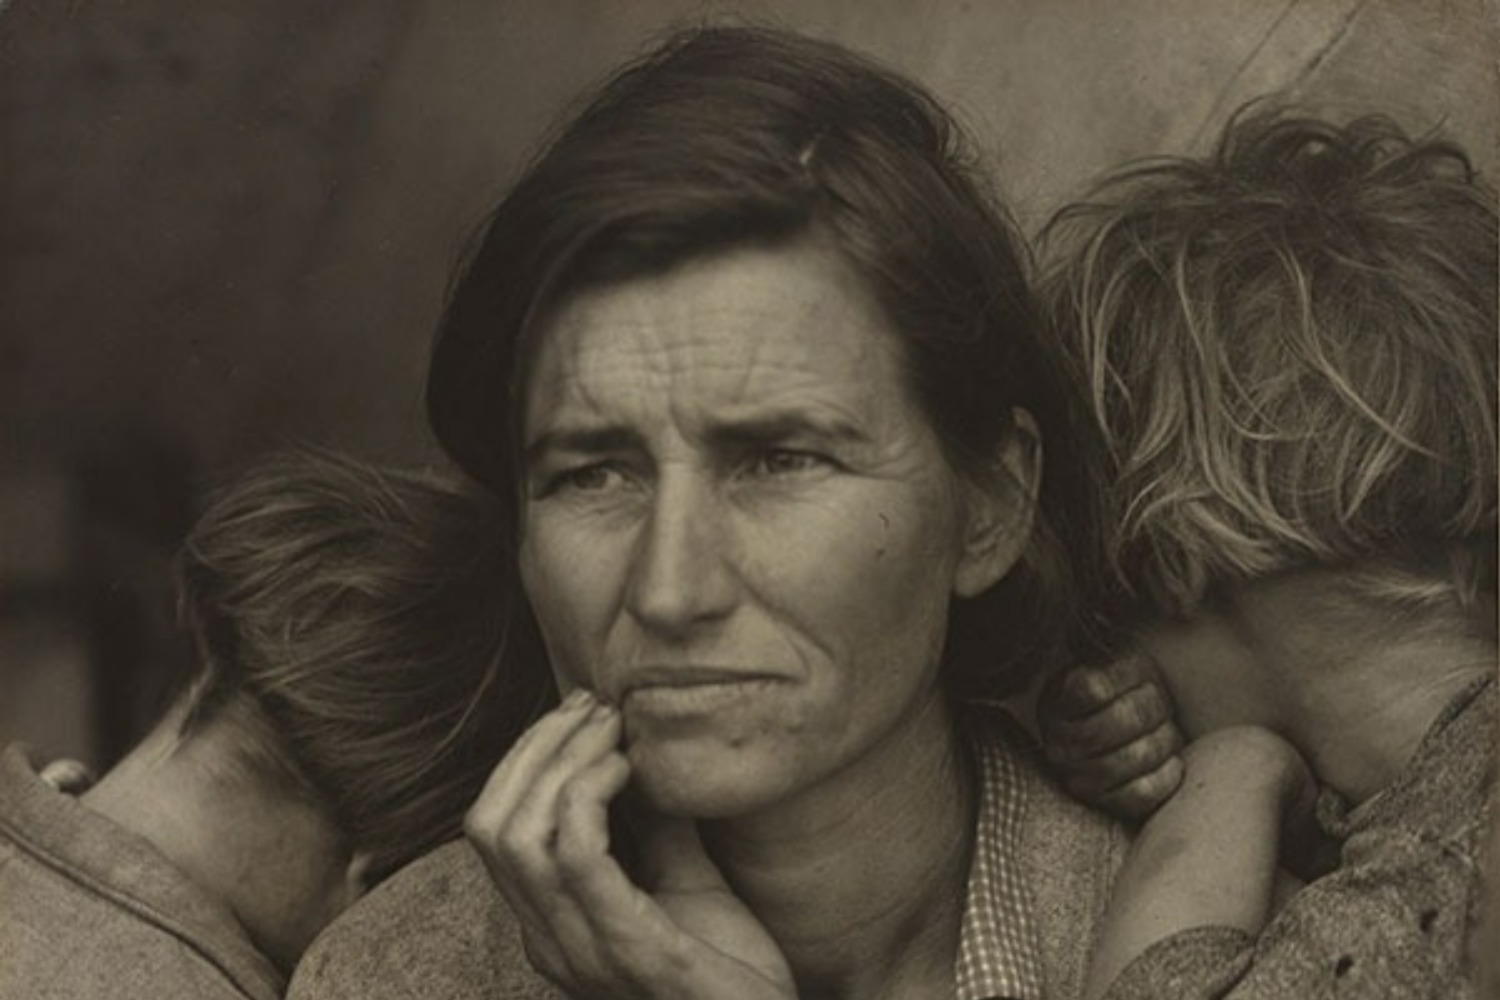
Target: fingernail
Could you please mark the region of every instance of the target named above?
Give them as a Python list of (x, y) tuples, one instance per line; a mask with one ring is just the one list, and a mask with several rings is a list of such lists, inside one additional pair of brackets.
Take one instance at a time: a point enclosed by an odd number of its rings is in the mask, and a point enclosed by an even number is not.
[(562, 702), (562, 707), (568, 709), (572, 710), (581, 708), (588, 704), (592, 699), (589, 691), (581, 687), (572, 690)]

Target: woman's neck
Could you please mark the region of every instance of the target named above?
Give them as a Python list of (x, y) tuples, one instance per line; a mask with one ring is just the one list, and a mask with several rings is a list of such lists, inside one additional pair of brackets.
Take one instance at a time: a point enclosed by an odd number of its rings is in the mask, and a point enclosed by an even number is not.
[(324, 809), (306, 799), (276, 791), (233, 767), (229, 735), (211, 726), (203, 735), (178, 739), (175, 718), (166, 720), (80, 799), (86, 807), (152, 843), (185, 877), (232, 912), (256, 946), (287, 973), (318, 930), (358, 893), (358, 885), (350, 881), (351, 861), (342, 838)]
[(703, 825), (706, 845), (732, 888), (764, 924), (787, 957), (803, 998), (950, 995), (973, 837), (974, 787), (950, 712), (938, 694), (854, 770), (842, 774), (772, 814)]
[(1184, 729), (1189, 737), (1236, 723), (1260, 724), (1283, 734), (1299, 748), (1321, 780), (1353, 802), (1360, 802), (1395, 781), (1440, 713), (1463, 688), (1496, 669), (1496, 645), (1439, 613), (1394, 628), (1389, 611), (1330, 598), (1339, 584), (1337, 571), (1321, 570), (1287, 574), (1239, 589), (1215, 610), (1152, 630), (1143, 641), (1165, 673)]

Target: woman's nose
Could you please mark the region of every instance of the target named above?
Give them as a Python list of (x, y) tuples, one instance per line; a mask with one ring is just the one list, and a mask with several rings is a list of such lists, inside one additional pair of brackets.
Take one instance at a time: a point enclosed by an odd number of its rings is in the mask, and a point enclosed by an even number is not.
[(710, 484), (663, 476), (657, 489), (651, 513), (634, 551), (626, 598), (629, 611), (645, 628), (677, 635), (698, 625), (725, 617), (734, 605), (735, 591), (723, 505)]

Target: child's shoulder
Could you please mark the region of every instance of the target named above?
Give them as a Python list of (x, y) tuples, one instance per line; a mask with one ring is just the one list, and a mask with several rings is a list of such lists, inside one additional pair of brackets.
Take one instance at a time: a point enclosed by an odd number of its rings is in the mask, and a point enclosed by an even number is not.
[(1462, 689), (1433, 723), (1400, 777), (1388, 788), (1352, 810), (1329, 809), (1323, 819), (1328, 831), (1346, 843), (1345, 864), (1362, 859), (1368, 853), (1404, 844), (1441, 841), (1449, 849), (1472, 849), (1486, 828), (1486, 819), (1495, 784), (1497, 719), (1500, 704), (1495, 677), (1488, 676)]

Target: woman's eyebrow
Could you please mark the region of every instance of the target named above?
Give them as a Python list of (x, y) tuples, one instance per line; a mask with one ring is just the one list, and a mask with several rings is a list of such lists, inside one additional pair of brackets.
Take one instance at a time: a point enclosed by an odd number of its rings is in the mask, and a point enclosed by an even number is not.
[(841, 417), (798, 410), (717, 423), (708, 430), (707, 438), (716, 446), (739, 447), (769, 444), (807, 437), (842, 443), (866, 443), (870, 436), (855, 423)]
[[(711, 446), (731, 449), (765, 445), (808, 437), (840, 443), (868, 443), (870, 436), (852, 421), (839, 417), (798, 410), (717, 422), (708, 428), (704, 438)], [(545, 430), (523, 446), (523, 460), (529, 464), (550, 452), (595, 453), (641, 449), (643, 441), (637, 432), (625, 426), (602, 425), (598, 426), (563, 427)]]
[(524, 461), (533, 462), (541, 455), (551, 451), (591, 453), (617, 451), (638, 447), (640, 443), (639, 435), (627, 428), (620, 426), (601, 426), (595, 427), (559, 428), (545, 431), (526, 444), (523, 450)]

